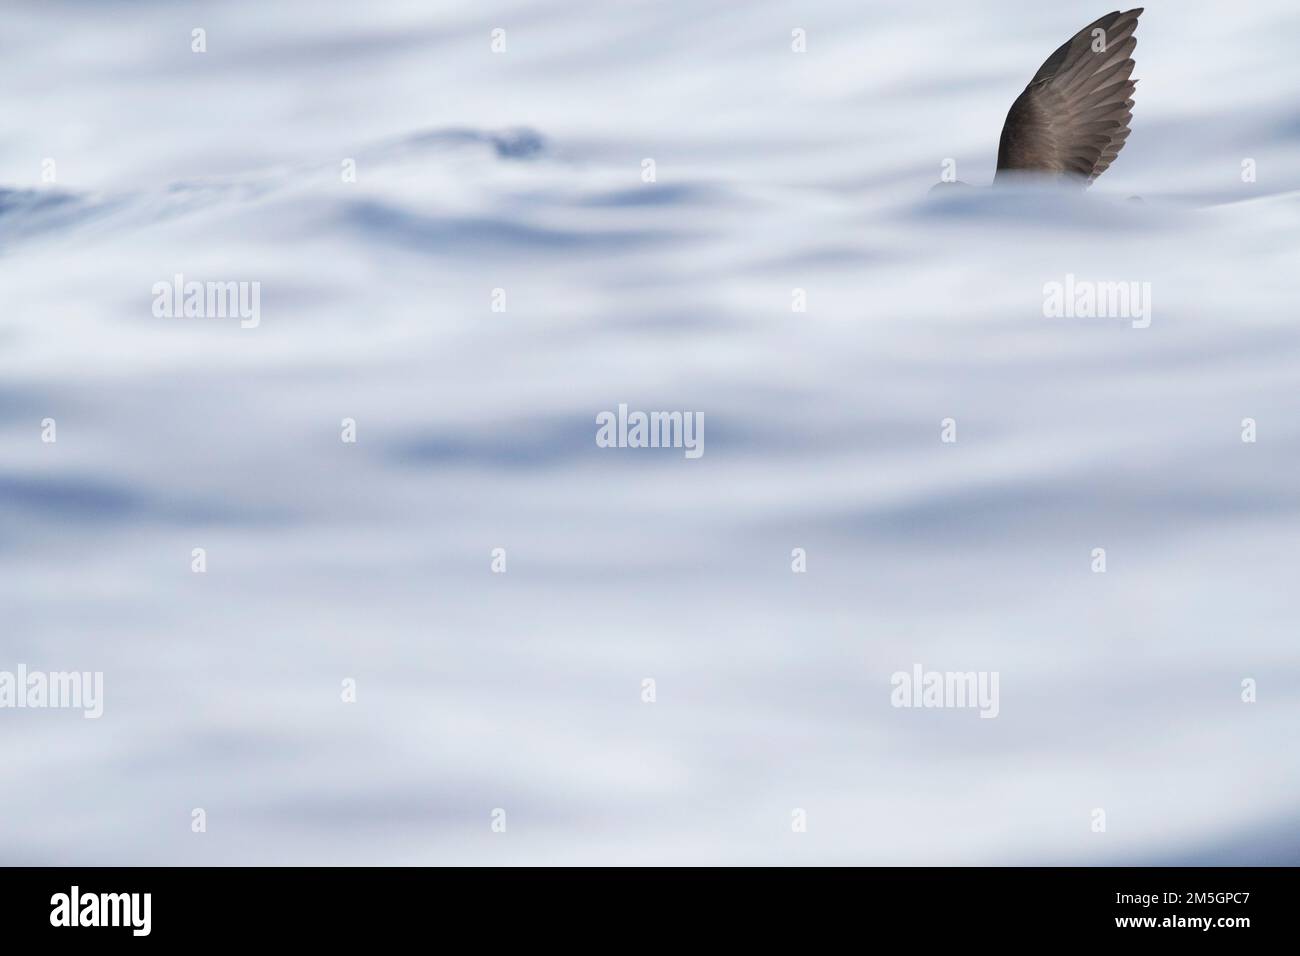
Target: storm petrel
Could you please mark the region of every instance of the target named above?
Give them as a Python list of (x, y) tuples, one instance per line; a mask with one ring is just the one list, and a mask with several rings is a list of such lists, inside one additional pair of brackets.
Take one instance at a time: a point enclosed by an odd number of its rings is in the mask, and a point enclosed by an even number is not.
[[(1134, 66), (1135, 33), (1142, 7), (1124, 12), (1115, 11), (1098, 18), (1057, 49), (1043, 64), (1010, 108), (1001, 135), (994, 183), (1004, 182), (1020, 174), (1030, 174), (1086, 187), (1112, 164), (1130, 133), (1135, 81), (1131, 76)], [(938, 185), (968, 185), (944, 182)]]

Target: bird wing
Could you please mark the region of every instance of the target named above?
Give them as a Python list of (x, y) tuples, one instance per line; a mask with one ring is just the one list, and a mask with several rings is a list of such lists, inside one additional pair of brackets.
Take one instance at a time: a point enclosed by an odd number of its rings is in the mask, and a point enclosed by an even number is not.
[(1129, 134), (1136, 80), (1130, 79), (1135, 64), (1131, 56), (1136, 46), (1135, 32), (1142, 7), (1125, 12), (1111, 12), (1084, 28), (1049, 57), (1010, 108), (1001, 136), (997, 167), (999, 176), (1005, 171), (1045, 172), (1080, 179), (1085, 187), (1112, 164)]

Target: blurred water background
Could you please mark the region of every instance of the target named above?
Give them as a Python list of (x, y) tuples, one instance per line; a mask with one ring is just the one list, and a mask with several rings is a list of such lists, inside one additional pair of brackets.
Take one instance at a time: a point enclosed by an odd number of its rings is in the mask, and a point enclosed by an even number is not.
[[(1300, 560), (1299, 278), (1300, 13), (1292, 2), (1153, 2), (1140, 22), (1133, 135), (1116, 163), (1080, 203), (925, 200), (946, 158), (969, 183), (990, 182), (1005, 111), (1050, 51), (1109, 8), (1096, 2), (340, 2), (49, 2), (7, 3), (0, 45), (0, 669), (104, 671), (104, 713), (0, 710), (0, 861), (25, 864), (1292, 863), (1300, 862), (1296, 568)], [(619, 405), (704, 413), (705, 454), (595, 447), (595, 415)], [(1000, 714), (891, 708), (889, 675), (912, 667), (1000, 673)], [(261, 324), (154, 317), (151, 287), (174, 276), (261, 283)], [(1043, 317), (1043, 285), (1066, 277), (1152, 283), (1152, 323)], [(491, 549), (507, 549), (508, 573), (490, 572)], [(207, 574), (190, 572), (194, 547), (208, 550)], [(808, 573), (791, 573), (791, 549), (806, 549)], [(341, 419), (357, 420), (357, 443), (340, 442)], [(357, 680), (357, 703), (340, 702), (342, 679)], [(44, 418), (57, 420), (57, 444), (39, 440)], [(957, 443), (940, 442), (942, 419), (957, 421)], [(508, 811), (507, 833), (491, 832), (492, 809)], [(792, 809), (807, 811), (808, 832), (791, 833)], [(1242, 419), (1258, 422), (1258, 442), (1241, 442)]]

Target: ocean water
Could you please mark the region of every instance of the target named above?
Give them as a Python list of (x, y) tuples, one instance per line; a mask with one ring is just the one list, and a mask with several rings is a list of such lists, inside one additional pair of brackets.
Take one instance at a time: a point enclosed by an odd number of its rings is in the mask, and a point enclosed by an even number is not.
[[(0, 709), (0, 862), (33, 864), (1298, 863), (1300, 469), (1300, 131), (1292, 3), (1152, 2), (1139, 25), (1133, 134), (1115, 165), (1080, 198), (1027, 190), (926, 195), (948, 160), (972, 184), (991, 181), (1005, 111), (1048, 53), (1108, 8), (1086, 3), (534, 3), (19, 3), (7, 5), (0, 64), (0, 670), (103, 672), (103, 717), (62, 709)], [(891, 706), (891, 676), (915, 668), (998, 674), (998, 713)], [(619, 407), (702, 414), (704, 451), (597, 447), (596, 415)], [(194, 280), (260, 284), (258, 322), (155, 316), (155, 284)], [(1137, 283), (1143, 314), (1100, 318), (1044, 315), (1052, 283)]]

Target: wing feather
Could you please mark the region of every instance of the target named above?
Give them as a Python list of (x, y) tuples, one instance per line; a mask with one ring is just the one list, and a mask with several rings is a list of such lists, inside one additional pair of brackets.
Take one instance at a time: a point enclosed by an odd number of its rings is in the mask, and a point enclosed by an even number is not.
[[(1010, 109), (1000, 138), (997, 180), (1003, 173), (1036, 172), (1076, 179), (1085, 187), (1113, 163), (1129, 135), (1136, 81), (1131, 78), (1138, 20), (1143, 8), (1109, 13), (1085, 27), (1048, 57)], [(1103, 41), (1099, 49), (1093, 49), (1098, 38)]]

